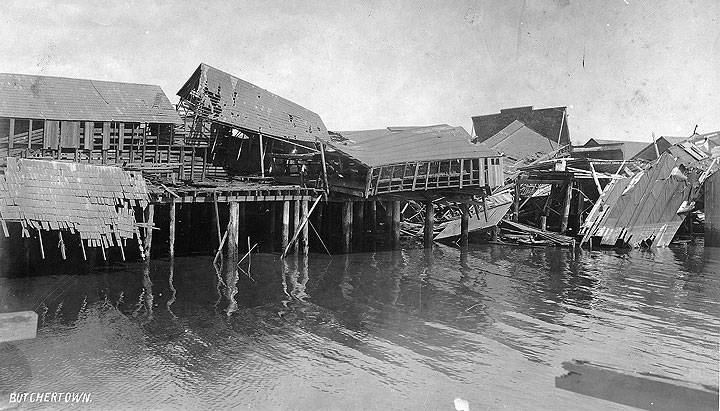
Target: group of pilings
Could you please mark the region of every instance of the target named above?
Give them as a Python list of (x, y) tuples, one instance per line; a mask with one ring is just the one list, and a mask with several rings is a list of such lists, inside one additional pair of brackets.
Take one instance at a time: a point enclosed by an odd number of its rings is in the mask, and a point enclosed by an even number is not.
[[(167, 207), (167, 235), (168, 253), (171, 258), (175, 256), (179, 227), (190, 225), (194, 226), (188, 235), (197, 235), (209, 238), (218, 251), (226, 245), (230, 255), (236, 255), (243, 244), (239, 233), (248, 233), (249, 223), (259, 223), (271, 236), (276, 233), (279, 219), (281, 221), (280, 240), (281, 251), (288, 253), (308, 254), (310, 245), (309, 236), (309, 226), (310, 200), (285, 200), (283, 201), (249, 201), (203, 202), (196, 205), (205, 205), (206, 212), (199, 216), (204, 230), (195, 230), (198, 221), (192, 221), (192, 209), (197, 203), (187, 203), (179, 201), (158, 202), (149, 204), (144, 211), (145, 224), (158, 230), (156, 211), (156, 207)], [(153, 242), (152, 229), (148, 229), (145, 236), (144, 251), (146, 258), (150, 258)], [(184, 208), (186, 217), (180, 217), (182, 221), (178, 224), (178, 207)], [(248, 205), (256, 206), (253, 215), (248, 215)], [(270, 241), (264, 251), (273, 251), (272, 242)], [(264, 209), (264, 213), (259, 213), (258, 208)], [(159, 226), (165, 226), (163, 221)]]
[[(280, 252), (283, 256), (287, 254), (308, 254), (312, 248), (312, 252), (343, 253), (372, 250), (380, 243), (384, 249), (396, 250), (400, 248), (402, 211), (403, 200), (349, 199), (324, 201), (318, 198), (311, 200), (201, 202), (205, 207), (198, 219), (203, 230), (196, 229), (198, 223), (182, 216), (178, 223), (178, 214), (187, 214), (196, 203), (189, 203), (178, 200), (150, 203), (144, 211), (144, 224), (155, 229), (167, 227), (167, 252), (171, 258), (175, 256), (179, 232), (184, 230), (187, 236), (204, 238), (203, 246), (213, 245), (216, 252), (225, 248), (230, 256), (237, 256), (241, 248), (251, 249), (251, 244), (245, 244), (245, 237), (249, 235), (251, 224), (258, 235), (252, 238), (252, 244), (257, 243), (262, 252)], [(426, 248), (432, 248), (435, 222), (435, 203), (427, 199), (424, 203), (425, 210), (423, 243)], [(461, 232), (459, 244), (466, 245), (468, 241), (469, 206), (461, 203)], [(153, 229), (146, 229), (143, 249), (146, 259), (151, 257), (153, 240)], [(157, 225), (156, 207), (163, 207), (162, 220), (167, 214), (167, 226), (164, 221)], [(186, 211), (178, 213), (178, 207), (182, 207)], [(187, 241), (197, 241), (194, 237)], [(188, 230), (187, 225), (194, 226)], [(259, 209), (265, 210), (262, 214)]]

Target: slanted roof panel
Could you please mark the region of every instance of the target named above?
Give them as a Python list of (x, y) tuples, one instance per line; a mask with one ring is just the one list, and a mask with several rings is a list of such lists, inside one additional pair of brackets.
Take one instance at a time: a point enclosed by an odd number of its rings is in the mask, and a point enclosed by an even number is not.
[(553, 141), (557, 145), (559, 140), (559, 145), (566, 145), (570, 144), (570, 139), (567, 118), (564, 118), (566, 111), (566, 107), (554, 107), (542, 109), (533, 109), (532, 106), (503, 109), (500, 113), (487, 115), (476, 116), (472, 117), (474, 130), (476, 135), (476, 142), (483, 142), (496, 134), (515, 121), (519, 120), (530, 128), (549, 140)]
[(293, 102), (215, 68), (202, 63), (193, 75), (178, 93), (180, 97), (191, 101), (199, 96), (199, 104), (210, 120), (227, 124), (246, 130), (286, 139), (304, 141), (315, 141), (315, 138), (328, 139), (327, 130), (319, 115)]
[(169, 123), (180, 124), (182, 121), (167, 97), (159, 86), (151, 85), (56, 77), (0, 73), (0, 117), (85, 121), (103, 121)]
[(427, 127), (403, 128), (399, 131), (379, 130), (356, 131), (340, 133), (346, 140), (328, 142), (332, 147), (370, 167), (408, 162), (443, 160), (466, 158), (499, 157), (499, 153), (495, 150), (471, 143), (469, 134), (461, 127), (454, 127), (446, 125), (437, 125)]
[(537, 157), (538, 153), (548, 153), (559, 147), (518, 120), (516, 120), (495, 135), (486, 140), (480, 144), (496, 150), (504, 154), (513, 162), (529, 157)]

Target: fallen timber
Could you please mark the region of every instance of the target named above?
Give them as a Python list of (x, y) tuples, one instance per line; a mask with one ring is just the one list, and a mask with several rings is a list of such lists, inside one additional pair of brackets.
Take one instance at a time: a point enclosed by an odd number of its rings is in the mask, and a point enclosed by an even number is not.
[(642, 409), (651, 410), (718, 410), (718, 387), (694, 383), (654, 374), (628, 371), (606, 365), (596, 364), (584, 361), (563, 362), (562, 367), (569, 372), (555, 379), (555, 386), (564, 390)]

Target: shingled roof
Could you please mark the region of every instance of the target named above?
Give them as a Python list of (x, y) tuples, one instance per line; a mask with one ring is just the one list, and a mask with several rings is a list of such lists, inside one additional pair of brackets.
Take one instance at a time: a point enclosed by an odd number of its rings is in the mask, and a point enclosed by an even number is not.
[(174, 107), (159, 86), (152, 85), (32, 75), (0, 73), (0, 117), (75, 121), (171, 123), (178, 124), (182, 122)]
[(107, 246), (114, 242), (113, 236), (121, 238), (133, 238), (135, 231), (135, 220), (132, 207), (139, 206), (144, 207), (149, 200), (146, 184), (141, 174), (125, 171), (120, 167), (99, 166), (87, 164), (8, 157), (8, 163), (4, 175), (0, 175), (0, 220), (19, 221), (26, 226), (47, 230), (66, 229), (79, 232), (81, 239), (93, 240), (96, 245), (101, 241)]
[(570, 139), (566, 115), (566, 107), (554, 107), (542, 109), (535, 109), (531, 106), (503, 109), (498, 114), (482, 115), (472, 117), (474, 130), (476, 137), (475, 142), (481, 143), (494, 136), (513, 122), (517, 120), (557, 145), (558, 141), (561, 146), (570, 144)]
[(408, 162), (460, 159), (467, 158), (500, 157), (500, 152), (480, 145), (476, 145), (470, 142), (470, 135), (461, 127), (454, 127), (443, 124), (423, 127), (408, 127), (371, 130), (336, 132), (343, 138), (328, 142), (334, 149), (370, 167)]
[(291, 140), (306, 141), (315, 141), (316, 137), (323, 139), (328, 138), (327, 130), (319, 115), (293, 102), (208, 65), (202, 63), (177, 93), (181, 98), (198, 104), (196, 111), (200, 112), (210, 120), (230, 125), (243, 130)]

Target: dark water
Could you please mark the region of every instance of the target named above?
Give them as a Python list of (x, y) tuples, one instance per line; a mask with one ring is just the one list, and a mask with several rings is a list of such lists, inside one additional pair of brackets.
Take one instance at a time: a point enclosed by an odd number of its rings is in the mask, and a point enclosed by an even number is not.
[[(92, 408), (193, 409), (453, 409), (454, 398), (468, 399), (471, 410), (502, 409), (627, 409), (618, 405), (553, 388), (555, 377), (562, 374), (562, 361), (583, 359), (715, 385), (718, 381), (720, 317), (720, 251), (692, 245), (649, 252), (573, 251), (559, 249), (476, 246), (465, 252), (439, 245), (433, 252), (418, 250), (337, 256), (312, 255), (309, 260), (289, 260), (284, 264), (274, 255), (253, 254), (249, 277), (241, 273), (237, 285), (237, 307), (229, 306), (210, 257), (177, 258), (173, 264), (163, 260), (99, 269), (84, 275), (63, 274), (25, 278), (0, 278), (0, 311), (33, 309), (41, 315), (37, 339), (6, 344), (0, 350), (0, 364), (15, 364), (0, 382), (0, 391), (79, 391), (92, 393)], [(24, 404), (23, 408), (41, 408), (36, 404)]]

